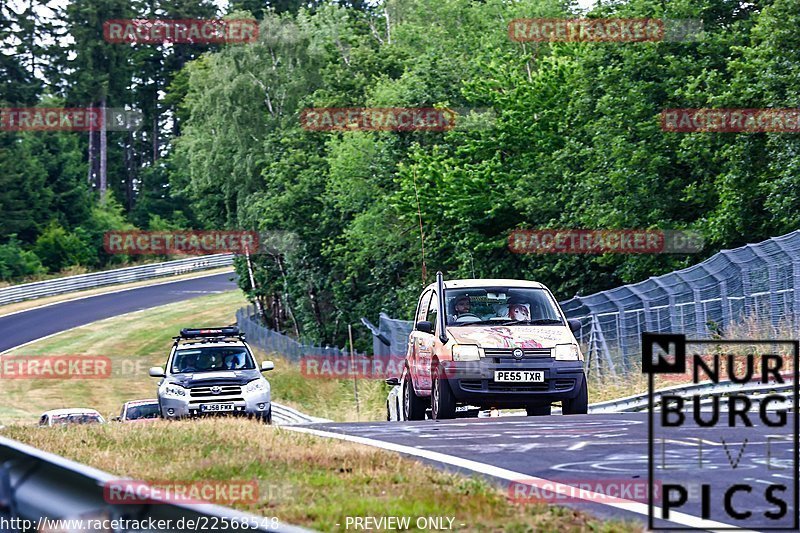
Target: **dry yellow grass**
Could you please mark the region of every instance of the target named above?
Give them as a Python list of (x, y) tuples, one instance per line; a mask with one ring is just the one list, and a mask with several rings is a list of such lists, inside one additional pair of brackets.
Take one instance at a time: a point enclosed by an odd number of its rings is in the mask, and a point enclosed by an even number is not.
[(342, 530), (347, 516), (410, 516), (413, 521), (420, 516), (451, 517), (456, 529), (464, 531), (553, 532), (622, 532), (643, 530), (639, 525), (614, 521), (600, 521), (571, 509), (540, 504), (521, 504), (510, 501), (505, 492), (482, 480), (446, 473), (392, 453), (364, 446), (295, 433), (243, 419), (208, 419), (199, 421), (44, 428), (16, 427), (6, 428), (4, 435), (115, 474), (146, 480), (172, 481), (239, 480), (258, 480), (259, 502), (232, 506), (260, 515), (325, 531)]

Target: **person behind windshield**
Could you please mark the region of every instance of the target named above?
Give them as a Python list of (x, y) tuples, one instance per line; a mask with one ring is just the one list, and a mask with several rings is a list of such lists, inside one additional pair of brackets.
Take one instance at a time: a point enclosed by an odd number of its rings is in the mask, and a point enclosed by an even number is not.
[(508, 313), (509, 319), (520, 321), (530, 321), (530, 313), (527, 306), (524, 304), (519, 303), (509, 304)]
[(238, 353), (240, 354), (235, 354), (231, 355), (226, 358), (226, 366), (225, 366), (227, 370), (234, 370), (243, 368), (244, 364), (242, 354)]
[(471, 314), (471, 307), (470, 298), (467, 296), (462, 296), (456, 300), (454, 308), (456, 316), (461, 316), (467, 314)]
[(184, 357), (182, 361), (182, 367), (181, 372), (197, 372), (197, 354), (191, 354)]

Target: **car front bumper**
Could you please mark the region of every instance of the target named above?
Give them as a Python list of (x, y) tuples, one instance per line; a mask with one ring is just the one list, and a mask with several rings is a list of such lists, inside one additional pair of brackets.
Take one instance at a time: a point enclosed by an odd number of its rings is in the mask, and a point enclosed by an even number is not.
[[(443, 368), (445, 377), (457, 401), (483, 407), (495, 407), (522, 408), (528, 406), (548, 405), (552, 402), (576, 398), (585, 379), (582, 361), (557, 361), (551, 358), (542, 357), (519, 360), (503, 360), (495, 362), (483, 358), (479, 361), (471, 362), (461, 362), (445, 361), (439, 363)], [(544, 371), (544, 381), (540, 383), (522, 382), (495, 382), (494, 372), (507, 370)]]
[[(187, 398), (161, 397), (159, 401), (163, 418), (172, 419), (213, 415), (252, 416), (265, 416), (270, 412), (271, 406), (270, 391), (258, 392), (244, 395), (244, 401), (228, 401), (222, 400), (218, 402), (212, 401), (191, 401)], [(201, 405), (206, 404), (213, 404), (216, 403), (233, 404), (233, 411), (203, 411)]]

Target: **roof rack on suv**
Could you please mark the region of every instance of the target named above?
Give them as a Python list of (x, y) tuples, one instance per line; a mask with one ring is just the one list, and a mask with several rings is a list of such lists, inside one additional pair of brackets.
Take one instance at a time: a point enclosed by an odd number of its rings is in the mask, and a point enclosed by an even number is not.
[(201, 341), (230, 339), (231, 338), (238, 340), (245, 340), (245, 334), (241, 332), (237, 326), (227, 326), (226, 327), (208, 328), (198, 329), (200, 328), (182, 328), (179, 335), (172, 338), (177, 342), (182, 340), (193, 341), (191, 340)]

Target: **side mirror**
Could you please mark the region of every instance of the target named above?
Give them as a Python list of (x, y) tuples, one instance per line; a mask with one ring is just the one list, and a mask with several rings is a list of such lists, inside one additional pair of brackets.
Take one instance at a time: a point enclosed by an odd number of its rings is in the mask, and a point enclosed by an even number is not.
[(121, 421), (121, 417), (119, 416), (115, 416), (111, 418), (111, 421), (115, 422), (119, 422)]
[(421, 332), (429, 334), (433, 334), (433, 324), (428, 321), (420, 321), (416, 323), (415, 329)]
[(570, 330), (574, 333), (578, 333), (581, 329), (581, 321), (578, 319), (573, 318), (567, 320)]
[(385, 379), (385, 383), (391, 386), (396, 386), (400, 385), (400, 379), (396, 377), (391, 377), (393, 378), (389, 378)]
[(269, 371), (274, 369), (275, 367), (274, 363), (271, 361), (263, 361), (261, 364), (261, 372)]
[(165, 377), (165, 372), (163, 368), (161, 367), (151, 367), (149, 370), (149, 376), (154, 377)]

